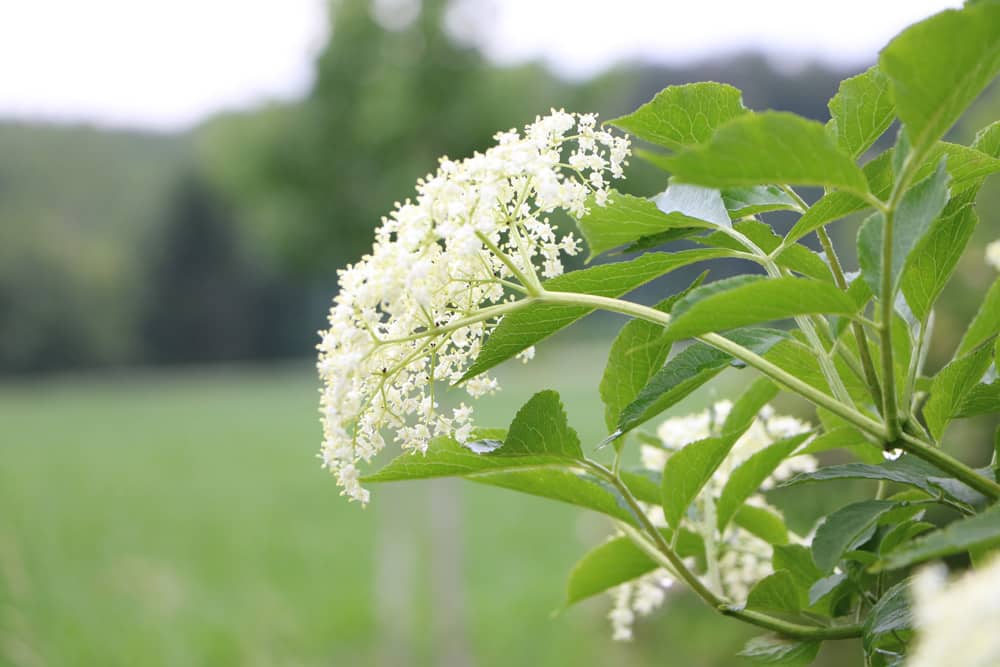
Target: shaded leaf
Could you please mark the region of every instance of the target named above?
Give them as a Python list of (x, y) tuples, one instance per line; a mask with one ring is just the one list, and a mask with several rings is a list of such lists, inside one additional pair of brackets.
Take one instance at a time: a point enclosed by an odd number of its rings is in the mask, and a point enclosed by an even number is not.
[(967, 395), (983, 376), (991, 361), (992, 351), (988, 345), (981, 346), (962, 357), (955, 359), (942, 369), (935, 377), (932, 385), (930, 397), (924, 406), (922, 414), (933, 437), (939, 440), (948, 422), (952, 419)]
[(779, 210), (796, 210), (798, 206), (797, 202), (783, 190), (779, 187), (774, 185), (758, 185), (756, 186), (736, 186), (722, 189), (721, 194), (725, 205), (732, 219), (736, 219), (761, 213)]
[[(730, 355), (702, 343), (694, 343), (675, 355), (652, 377), (635, 398), (622, 412), (617, 431), (624, 433), (652, 418), (679, 401), (723, 370), (733, 359)], [(727, 333), (727, 338), (759, 354), (763, 354), (785, 336), (784, 332), (771, 329), (744, 329)]]
[(788, 531), (783, 518), (767, 508), (744, 504), (737, 511), (733, 519), (733, 523), (768, 543), (774, 545), (787, 545), (789, 541)]
[(911, 629), (913, 622), (908, 593), (909, 581), (905, 580), (896, 584), (885, 593), (872, 608), (865, 620), (863, 627), (863, 641), (866, 651), (870, 653), (880, 636)]
[(1000, 380), (996, 380), (990, 383), (985, 383), (974, 386), (966, 395), (952, 417), (957, 418), (964, 418), (987, 414), (1000, 413)]
[(657, 568), (657, 564), (627, 537), (616, 537), (593, 549), (574, 565), (569, 577), (567, 591), (567, 604), (572, 604), (643, 575)]
[(962, 356), (983, 343), (1000, 330), (1000, 279), (996, 279), (987, 292), (980, 307), (962, 338), (956, 353), (956, 357)]
[(746, 608), (762, 609), (789, 612), (796, 612), (801, 609), (800, 595), (793, 576), (788, 570), (779, 569), (757, 582), (749, 592), (746, 604)]
[(898, 549), (891, 552), (874, 567), (872, 571), (892, 570), (913, 565), (930, 560), (973, 549), (1000, 545), (1000, 505), (993, 505), (977, 515), (961, 519), (950, 524), (944, 528), (925, 535)]
[(865, 542), (881, 516), (895, 507), (895, 502), (884, 500), (868, 500), (847, 505), (827, 516), (817, 529), (812, 544), (813, 556), (817, 566), (822, 572), (831, 572), (846, 552)]
[(800, 641), (774, 635), (765, 635), (750, 639), (738, 655), (745, 657), (758, 664), (781, 665), (788, 667), (801, 667), (811, 664), (818, 654), (821, 642), (811, 641)]
[(894, 119), (895, 109), (889, 89), (888, 78), (874, 65), (862, 74), (843, 80), (840, 84), (838, 92), (828, 103), (831, 116), (829, 127), (839, 146), (844, 152), (856, 158), (866, 151), (888, 128)]
[[(615, 429), (623, 409), (632, 402), (650, 379), (665, 363), (672, 345), (671, 339), (665, 336), (662, 325), (639, 319), (632, 319), (623, 326), (610, 348), (606, 365), (599, 387), (600, 395), (605, 407), (605, 421), (610, 432)], [(683, 291), (666, 299), (655, 306), (657, 310), (669, 313), (674, 303), (700, 284), (707, 274), (706, 270)]]

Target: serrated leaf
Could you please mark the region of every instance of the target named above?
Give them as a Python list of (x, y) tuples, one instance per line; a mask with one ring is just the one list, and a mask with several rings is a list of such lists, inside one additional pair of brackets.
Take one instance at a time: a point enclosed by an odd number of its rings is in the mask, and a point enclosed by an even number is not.
[(517, 413), (508, 430), (507, 436), (502, 447), (493, 452), (492, 456), (547, 456), (575, 460), (582, 460), (583, 456), (578, 435), (569, 425), (564, 408), (557, 392), (550, 390), (546, 390), (535, 394)]
[(662, 486), (662, 506), (667, 524), (674, 528), (678, 526), (688, 507), (730, 451), (734, 443), (733, 439), (721, 437), (710, 437), (689, 444), (669, 457), (663, 471)]
[(803, 667), (813, 662), (819, 652), (820, 642), (814, 641), (800, 641), (774, 635), (765, 635), (750, 639), (738, 655), (745, 657), (758, 664), (777, 665), (782, 665), (786, 667)]
[[(899, 483), (917, 488), (934, 497), (943, 494), (963, 502), (973, 490), (965, 486), (965, 493), (954, 494), (957, 485), (964, 487), (959, 481), (950, 479), (947, 474), (929, 463), (910, 455), (904, 455), (898, 459), (885, 461), (878, 465), (854, 463), (826, 466), (812, 472), (798, 474), (778, 486), (788, 487), (810, 482), (850, 479), (866, 479)], [(942, 480), (949, 480), (949, 484), (944, 484)]]
[[(629, 261), (596, 266), (558, 276), (543, 283), (545, 290), (589, 294), (618, 298), (642, 285), (671, 271), (700, 261), (726, 256), (727, 252), (711, 249), (665, 253), (651, 253)], [(488, 370), (589, 314), (595, 308), (542, 302), (530, 304), (505, 316), (486, 340), (476, 360), (460, 381), (464, 381)]]
[(574, 565), (570, 573), (567, 588), (567, 605), (575, 603), (643, 575), (657, 568), (657, 563), (638, 547), (628, 537), (619, 537), (610, 540), (593, 549)]
[(1000, 505), (993, 505), (977, 515), (961, 519), (950, 524), (941, 530), (935, 531), (913, 541), (908, 545), (890, 552), (872, 571), (893, 570), (976, 548), (990, 547), (1000, 544)]
[(934, 524), (916, 519), (911, 519), (895, 525), (883, 536), (879, 544), (879, 555), (884, 556), (915, 537), (928, 531), (937, 528)]
[(1000, 413), (1000, 380), (996, 380), (990, 383), (984, 383), (974, 386), (966, 395), (952, 417), (957, 418), (964, 418), (987, 414)]
[(452, 439), (439, 437), (430, 442), (426, 453), (403, 453), (392, 460), (378, 471), (362, 479), (363, 483), (373, 483), (458, 476), (462, 477), (477, 473), (494, 470), (505, 470), (528, 466), (564, 465), (565, 461), (557, 457), (547, 456), (504, 457), (476, 453)]
[(854, 315), (858, 308), (851, 298), (832, 284), (808, 278), (778, 278), (724, 283), (725, 287), (736, 286), (720, 291), (714, 283), (697, 289), (675, 306), (675, 316), (667, 326), (667, 334), (677, 339), (697, 336), (705, 333), (723, 331), (747, 325), (789, 318), (798, 315), (828, 313)]
[(739, 507), (749, 498), (786, 458), (793, 452), (811, 435), (807, 433), (780, 440), (751, 456), (731, 473), (716, 505), (718, 529), (723, 531)]
[(714, 223), (674, 209), (671, 213), (664, 212), (652, 200), (612, 191), (605, 206), (600, 206), (591, 200), (588, 204), (588, 212), (577, 221), (577, 225), (590, 250), (589, 260), (611, 249), (634, 242), (642, 237), (658, 234), (668, 230), (713, 227)]
[(710, 138), (717, 127), (748, 111), (742, 104), (742, 92), (727, 84), (703, 82), (667, 87), (656, 95), (651, 101), (639, 107), (636, 111), (607, 122), (610, 124), (651, 143), (675, 150), (703, 143)]
[[(732, 356), (702, 343), (694, 343), (670, 359), (647, 383), (632, 402), (628, 404), (622, 412), (617, 431), (623, 434), (656, 416), (688, 395), (723, 370), (733, 360)], [(772, 329), (745, 329), (726, 333), (727, 338), (759, 354), (763, 354), (777, 342), (784, 338), (785, 333)]]
[(847, 505), (828, 515), (816, 530), (812, 545), (813, 556), (817, 566), (822, 572), (831, 572), (846, 552), (858, 546), (875, 526), (878, 519), (896, 506), (895, 502), (884, 500), (869, 500)]
[(823, 125), (786, 112), (765, 112), (741, 116), (720, 127), (709, 142), (661, 160), (678, 180), (704, 186), (721, 187), (764, 185), (776, 183), (825, 186), (864, 195), (869, 191), (865, 176), (850, 157), (840, 151), (827, 135)]
[[(644, 320), (632, 319), (624, 325), (615, 339), (609, 351), (608, 359), (599, 387), (600, 395), (605, 407), (605, 420), (609, 432), (615, 429), (623, 409), (633, 401), (652, 376), (663, 366), (670, 352), (672, 341), (664, 335), (664, 326)], [(669, 313), (675, 303), (704, 280), (707, 270), (694, 280), (686, 289), (656, 305), (657, 310)]]
[(981, 345), (964, 356), (953, 360), (936, 375), (933, 382), (929, 399), (924, 406), (922, 414), (934, 439), (940, 439), (947, 425), (961, 405), (968, 393), (982, 378), (991, 361), (992, 351), (988, 345)]
[(759, 185), (755, 186), (736, 186), (721, 189), (721, 194), (725, 205), (733, 220), (766, 212), (782, 210), (798, 210), (798, 204), (791, 196), (779, 187), (774, 185)]
[[(827, 193), (809, 208), (803, 216), (799, 219), (786, 236), (786, 242), (796, 241), (818, 228), (848, 215), (868, 209), (870, 205), (862, 199), (850, 193), (836, 191)], [(882, 153), (867, 163), (862, 169), (870, 190), (876, 197), (885, 198), (891, 190), (893, 181), (892, 159), (893, 153), (891, 150)]]
[(830, 128), (841, 150), (856, 158), (866, 151), (890, 126), (895, 116), (895, 107), (890, 94), (888, 78), (879, 70), (877, 66), (873, 66), (861, 74), (842, 81), (837, 94), (827, 103), (831, 114)]
[(901, 279), (901, 287), (906, 299), (915, 316), (921, 320), (927, 318), (934, 304), (951, 277), (979, 219), (972, 204), (952, 199), (942, 214), (933, 222), (929, 231), (913, 252)]
[(984, 3), (964, 10), (947, 10), (909, 27), (890, 42), (880, 53), (879, 66), (889, 79), (897, 114), (905, 126), (913, 152), (919, 155), (948, 131), (966, 108), (1000, 71), (1000, 5)]
[(863, 643), (867, 652), (871, 651), (881, 635), (896, 633), (912, 628), (913, 622), (908, 593), (909, 580), (898, 583), (888, 590), (872, 608), (865, 620), (863, 627)]
[(964, 355), (986, 341), (1000, 330), (1000, 279), (996, 279), (987, 292), (980, 307), (962, 338), (956, 353), (957, 358)]
[[(935, 173), (917, 184), (904, 194), (894, 218), (895, 222), (892, 233), (892, 260), (890, 272), (894, 292), (910, 253), (926, 234), (935, 218), (942, 212), (948, 199), (948, 185), (950, 177), (942, 160)], [(864, 222), (858, 234), (858, 257), (862, 275), (877, 295), (881, 290), (883, 229), (885, 220), (881, 213), (876, 213)]]
[(737, 511), (733, 519), (734, 524), (772, 545), (787, 545), (789, 541), (788, 531), (783, 518), (767, 508), (744, 504)]
[(788, 570), (779, 569), (756, 583), (747, 595), (746, 608), (771, 610), (785, 612), (798, 612), (801, 608), (800, 593), (793, 576)]

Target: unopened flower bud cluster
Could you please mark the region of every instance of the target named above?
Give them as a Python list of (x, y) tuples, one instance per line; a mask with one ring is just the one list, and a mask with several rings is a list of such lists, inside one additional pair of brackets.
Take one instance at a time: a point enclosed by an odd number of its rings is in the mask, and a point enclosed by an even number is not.
[[(437, 172), (419, 181), (415, 198), (399, 204), (376, 231), (373, 251), (339, 273), (339, 290), (329, 314), (329, 329), (320, 333), (318, 370), (323, 383), (321, 408), (324, 437), (320, 457), (349, 498), (366, 503), (370, 494), (359, 484), (359, 462), (371, 460), (390, 438), (407, 451), (424, 452), (433, 436), (450, 436), (464, 442), (472, 430), (472, 410), (464, 404), (449, 413), (440, 411), (434, 393), (435, 382), (456, 383), (479, 353), (484, 338), (499, 320), (482, 309), (513, 299), (509, 287), (521, 276), (550, 278), (563, 273), (562, 258), (577, 254), (581, 244), (571, 233), (561, 234), (547, 216), (559, 210), (577, 218), (585, 214), (589, 196), (600, 206), (607, 202), (610, 179), (622, 177), (629, 151), (628, 141), (598, 128), (595, 116), (555, 111), (527, 126), (522, 134), (514, 130), (498, 133), (494, 147), (460, 161), (442, 158)], [(496, 379), (481, 374), (462, 385), (472, 398), (498, 390)]]
[[(734, 470), (756, 453), (778, 441), (808, 432), (812, 426), (793, 417), (776, 415), (770, 406), (765, 406), (734, 446), (703, 489), (682, 521), (682, 528), (694, 532), (713, 545), (718, 569), (718, 582), (703, 576), (704, 582), (718, 594), (736, 603), (744, 603), (749, 590), (756, 582), (772, 573), (772, 548), (768, 543), (732, 522), (720, 533), (716, 525), (715, 505)], [(731, 401), (719, 401), (707, 410), (695, 414), (667, 419), (658, 427), (657, 434), (662, 446), (642, 445), (641, 452), (643, 467), (660, 473), (673, 453), (694, 442), (719, 434), (722, 425), (732, 408)], [(663, 602), (665, 590), (674, 582), (668, 571), (659, 569), (638, 579), (615, 588), (612, 592), (614, 606), (609, 615), (615, 639), (626, 640), (632, 637), (631, 625), (636, 617), (647, 615)], [(815, 471), (818, 462), (810, 455), (793, 454), (781, 463), (759, 488), (763, 492), (798, 473)], [(649, 506), (647, 513), (654, 525), (665, 526), (662, 508)], [(760, 492), (747, 499), (747, 504), (771, 509)], [(798, 542), (806, 542), (802, 538), (791, 536)], [(687, 566), (693, 569), (695, 563), (690, 561)]]

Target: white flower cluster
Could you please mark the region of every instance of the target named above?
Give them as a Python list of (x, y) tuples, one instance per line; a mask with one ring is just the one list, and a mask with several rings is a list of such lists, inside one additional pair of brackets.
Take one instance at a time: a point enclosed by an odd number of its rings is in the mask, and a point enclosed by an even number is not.
[(915, 648), (906, 665), (910, 667), (938, 667), (942, 665), (961, 665), (965, 667), (996, 667), (1000, 662), (1000, 558), (995, 558), (982, 569), (972, 570), (953, 582), (948, 582), (947, 569), (942, 564), (925, 568), (914, 577), (911, 588), (914, 600), (914, 613), (918, 636)]
[(1000, 239), (987, 244), (985, 255), (986, 262), (1000, 272)]
[[(776, 415), (770, 406), (765, 406), (746, 432), (739, 439), (692, 505), (692, 510), (683, 520), (682, 527), (699, 535), (712, 547), (718, 567), (718, 577), (714, 582), (708, 574), (702, 577), (706, 585), (733, 602), (743, 603), (753, 584), (773, 572), (771, 545), (731, 522), (721, 535), (717, 528), (715, 506), (732, 472), (754, 454), (779, 440), (808, 432), (812, 427), (807, 423), (792, 417)], [(719, 401), (707, 410), (691, 415), (671, 418), (664, 421), (656, 431), (663, 447), (642, 445), (641, 452), (643, 466), (651, 470), (661, 472), (671, 454), (692, 443), (718, 434), (732, 407), (730, 401)], [(614, 607), (609, 615), (615, 639), (631, 639), (631, 623), (637, 615), (646, 615), (664, 600), (663, 591), (674, 582), (666, 570), (657, 570), (652, 574), (620, 586), (613, 590)], [(785, 459), (761, 485), (760, 491), (766, 491), (797, 473), (815, 471), (817, 460), (809, 455), (794, 455)], [(647, 512), (654, 525), (665, 526), (661, 507), (648, 507)], [(763, 495), (757, 492), (746, 503), (760, 507), (768, 507)], [(649, 589), (659, 587), (660, 596), (653, 595)], [(801, 543), (807, 541), (793, 535)], [(687, 565), (693, 569), (694, 561)]]
[[(329, 330), (320, 333), (318, 370), (323, 383), (321, 406), (324, 439), (320, 456), (349, 498), (366, 503), (370, 494), (360, 486), (358, 463), (369, 460), (385, 447), (385, 431), (405, 450), (424, 452), (433, 436), (449, 435), (463, 442), (470, 436), (472, 410), (463, 404), (449, 415), (439, 411), (434, 395), (435, 382), (458, 382), (475, 358), (485, 336), (499, 320), (488, 308), (510, 298), (518, 276), (553, 277), (563, 273), (562, 255), (575, 255), (581, 246), (572, 234), (560, 235), (546, 215), (560, 209), (577, 218), (585, 214), (589, 195), (601, 206), (607, 199), (610, 178), (621, 178), (629, 151), (628, 140), (597, 128), (596, 116), (555, 111), (527, 126), (523, 134), (513, 130), (496, 134), (496, 146), (458, 162), (442, 157), (438, 171), (418, 181), (416, 198), (397, 205), (376, 231), (372, 252), (339, 273), (339, 290), (329, 315)], [(482, 375), (463, 385), (470, 396), (477, 397), (498, 389), (495, 379)]]

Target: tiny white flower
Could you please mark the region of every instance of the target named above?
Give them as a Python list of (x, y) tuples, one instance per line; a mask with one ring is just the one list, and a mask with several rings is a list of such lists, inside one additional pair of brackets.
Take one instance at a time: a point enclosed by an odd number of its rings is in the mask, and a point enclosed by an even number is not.
[(987, 244), (985, 256), (987, 263), (1000, 272), (1000, 239)]

